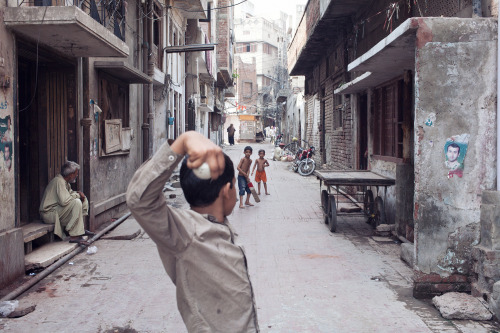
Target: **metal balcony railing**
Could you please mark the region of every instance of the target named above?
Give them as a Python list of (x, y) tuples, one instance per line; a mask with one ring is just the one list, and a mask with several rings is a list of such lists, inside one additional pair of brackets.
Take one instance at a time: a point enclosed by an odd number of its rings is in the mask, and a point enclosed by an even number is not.
[(17, 5), (19, 7), (44, 6), (76, 6), (95, 20), (112, 32), (123, 41), (125, 41), (126, 17), (127, 0), (45, 0), (18, 0)]

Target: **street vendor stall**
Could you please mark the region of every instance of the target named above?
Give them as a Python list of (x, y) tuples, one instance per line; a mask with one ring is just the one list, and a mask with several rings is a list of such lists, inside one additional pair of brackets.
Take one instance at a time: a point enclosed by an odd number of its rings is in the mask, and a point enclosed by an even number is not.
[[(352, 216), (356, 214), (352, 212), (343, 212), (339, 211), (339, 196), (345, 196), (349, 198), (359, 205), (359, 202), (363, 202), (361, 213), (358, 214), (366, 215), (370, 223), (375, 226), (385, 223), (385, 218), (384, 201), (387, 187), (395, 184), (395, 180), (367, 170), (350, 171), (334, 170), (322, 170), (313, 172), (320, 181), (320, 192), (325, 224), (328, 224), (330, 232), (335, 232), (337, 228), (337, 216), (346, 215)], [(358, 199), (344, 194), (340, 188), (342, 186), (357, 186), (362, 190), (357, 192)], [(380, 186), (384, 188), (383, 194), (379, 190)], [(372, 189), (375, 188), (375, 198)], [(380, 196), (384, 194), (384, 199)]]

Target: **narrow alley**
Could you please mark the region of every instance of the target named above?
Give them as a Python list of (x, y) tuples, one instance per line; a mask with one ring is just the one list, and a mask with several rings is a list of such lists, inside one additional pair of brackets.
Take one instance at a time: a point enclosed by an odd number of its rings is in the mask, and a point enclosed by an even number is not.
[[(229, 219), (239, 234), (239, 241), (245, 248), (258, 309), (259, 323), (261, 332), (493, 332), (498, 330), (494, 322), (452, 321), (443, 319), (429, 301), (421, 301), (412, 297), (412, 271), (399, 257), (399, 242), (392, 238), (374, 237), (372, 228), (361, 218), (340, 218), (337, 233), (331, 233), (323, 222), (318, 180), (314, 176), (304, 177), (289, 170), (290, 163), (272, 161), (274, 146), (267, 143), (254, 144), (252, 158), (256, 158), (258, 149), (265, 149), (270, 166), (267, 170), (270, 195), (261, 195), (261, 202), (244, 209), (235, 208)], [(164, 271), (154, 245), (147, 235), (142, 233), (132, 240), (98, 240), (95, 244), (98, 250), (92, 255), (81, 253), (18, 298), (21, 306), (37, 305), (35, 311), (23, 317), (15, 319), (0, 319), (0, 330), (10, 332), (186, 332), (185, 328), (176, 306), (175, 288)], [(227, 146), (223, 149), (236, 165), (243, 154), (243, 144)], [(186, 206), (181, 189), (165, 192), (166, 196), (177, 194), (170, 201), (174, 206)], [(130, 217), (123, 224), (139, 228)]]

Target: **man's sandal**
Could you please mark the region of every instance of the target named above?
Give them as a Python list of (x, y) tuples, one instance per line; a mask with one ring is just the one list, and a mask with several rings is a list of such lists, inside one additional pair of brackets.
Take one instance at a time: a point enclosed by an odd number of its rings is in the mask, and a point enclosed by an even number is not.
[(96, 235), (95, 234), (95, 233), (88, 230), (85, 230), (85, 231), (84, 235), (87, 236), (91, 237)]
[(90, 244), (90, 243), (81, 237), (77, 239), (71, 239), (70, 238), (69, 243), (76, 243), (81, 246), (89, 246)]

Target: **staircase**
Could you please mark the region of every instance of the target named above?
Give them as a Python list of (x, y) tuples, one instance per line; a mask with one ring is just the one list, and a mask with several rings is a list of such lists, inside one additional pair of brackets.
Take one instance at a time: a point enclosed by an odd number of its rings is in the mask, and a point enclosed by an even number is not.
[(43, 269), (49, 266), (60, 258), (74, 250), (78, 245), (64, 241), (54, 240), (54, 225), (50, 224), (46, 224), (40, 221), (35, 221), (21, 227), (23, 232), (25, 259), (25, 271), (40, 269)]

